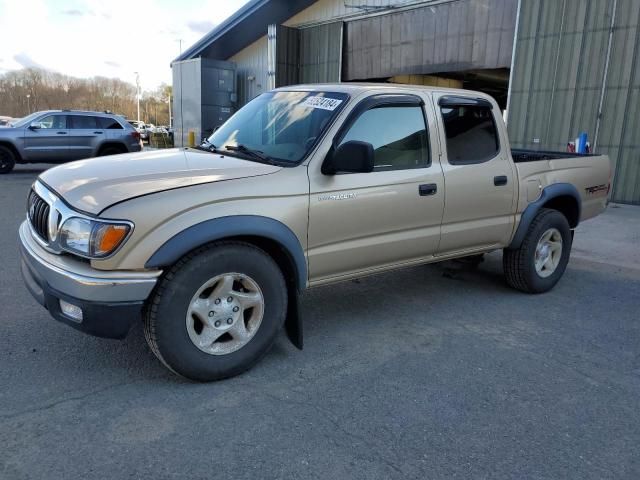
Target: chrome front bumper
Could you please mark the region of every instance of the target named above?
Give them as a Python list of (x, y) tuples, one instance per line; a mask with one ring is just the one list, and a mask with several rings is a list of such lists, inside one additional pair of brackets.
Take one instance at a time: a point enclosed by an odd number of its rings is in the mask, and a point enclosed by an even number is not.
[[(144, 303), (155, 286), (162, 271), (158, 270), (141, 272), (131, 271), (102, 271), (94, 269), (86, 262), (74, 258), (68, 255), (57, 255), (46, 251), (33, 238), (27, 220), (20, 226), (19, 233), (22, 276), (29, 291), (38, 302), (47, 308), (53, 317), (85, 332), (104, 337), (121, 338), (126, 335), (135, 317), (139, 317)], [(67, 317), (60, 310), (60, 299), (82, 308), (84, 315), (80, 321)]]

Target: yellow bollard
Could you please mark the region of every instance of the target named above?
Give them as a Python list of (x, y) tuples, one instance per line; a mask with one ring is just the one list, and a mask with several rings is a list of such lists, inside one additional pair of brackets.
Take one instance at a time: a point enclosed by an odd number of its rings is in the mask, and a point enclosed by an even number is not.
[(189, 147), (195, 147), (195, 132), (193, 131), (189, 131), (188, 134), (188, 143)]

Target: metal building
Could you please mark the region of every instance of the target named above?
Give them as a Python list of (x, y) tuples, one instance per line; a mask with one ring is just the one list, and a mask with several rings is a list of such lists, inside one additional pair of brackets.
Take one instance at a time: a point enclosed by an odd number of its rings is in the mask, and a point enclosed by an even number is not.
[(521, 0), (509, 102), (508, 129), (513, 147), (565, 150), (568, 141), (583, 131), (588, 133), (593, 151), (607, 153), (612, 160), (614, 177), (611, 199), (618, 202), (640, 204), (640, 0)]
[(197, 140), (207, 137), (213, 133), (214, 128), (223, 123), (232, 115), (234, 107), (237, 102), (237, 95), (235, 89), (235, 63), (218, 61), (201, 57), (192, 59), (174, 62), (172, 66), (173, 80), (175, 142), (180, 145), (188, 144), (187, 136), (190, 131), (194, 133)]
[[(548, 150), (566, 150), (568, 142), (584, 131), (589, 135), (592, 150), (609, 154), (615, 163), (612, 200), (629, 203), (640, 203), (640, 141), (634, 138), (640, 134), (640, 77), (638, 73), (640, 0), (250, 0), (245, 6), (173, 61), (174, 71), (182, 62), (201, 57), (232, 62), (235, 66), (236, 109), (259, 94), (277, 86), (299, 83), (344, 81), (370, 81), (409, 83), (477, 89), (493, 95), (501, 107), (508, 110), (508, 127), (514, 146)], [(203, 91), (213, 86), (202, 84)]]

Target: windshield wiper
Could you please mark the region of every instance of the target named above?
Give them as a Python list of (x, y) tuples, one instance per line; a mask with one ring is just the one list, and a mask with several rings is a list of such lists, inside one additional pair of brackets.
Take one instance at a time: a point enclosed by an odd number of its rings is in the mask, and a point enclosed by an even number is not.
[(263, 153), (262, 151), (251, 149), (242, 144), (240, 145), (226, 145), (226, 150), (238, 152), (248, 155), (261, 162), (273, 165), (276, 165), (276, 162), (268, 156)]

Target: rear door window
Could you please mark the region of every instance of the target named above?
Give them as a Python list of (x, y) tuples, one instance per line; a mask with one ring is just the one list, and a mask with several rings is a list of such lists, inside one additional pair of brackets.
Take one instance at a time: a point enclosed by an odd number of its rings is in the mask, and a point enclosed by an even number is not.
[(80, 115), (70, 115), (71, 121), (70, 129), (91, 129), (102, 128), (97, 123), (97, 117)]
[(482, 106), (468, 106), (441, 106), (441, 111), (446, 137), (447, 156), (450, 164), (466, 164), (481, 163), (495, 157), (499, 151), (499, 137), (491, 108)]

